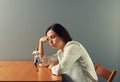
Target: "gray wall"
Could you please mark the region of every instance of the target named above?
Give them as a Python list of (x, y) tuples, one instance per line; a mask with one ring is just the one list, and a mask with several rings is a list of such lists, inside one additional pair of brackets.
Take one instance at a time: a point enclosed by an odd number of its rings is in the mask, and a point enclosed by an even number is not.
[[(38, 44), (39, 38), (45, 35), (44, 33), (47, 27), (52, 24), (57, 22), (63, 24), (69, 31), (74, 40), (76, 40), (80, 42), (85, 46), (89, 53), (95, 65), (98, 63), (100, 63), (107, 68), (111, 69), (109, 70), (115, 69), (118, 71), (118, 75), (115, 77), (114, 82), (119, 82), (120, 80), (120, 74), (119, 76), (120, 70), (120, 18), (120, 0), (0, 0), (0, 60), (33, 60), (32, 51), (34, 47), (38, 47)], [(45, 54), (52, 54), (57, 51), (52, 50), (49, 45), (45, 45), (46, 50)], [(103, 82), (103, 79), (99, 79)]]

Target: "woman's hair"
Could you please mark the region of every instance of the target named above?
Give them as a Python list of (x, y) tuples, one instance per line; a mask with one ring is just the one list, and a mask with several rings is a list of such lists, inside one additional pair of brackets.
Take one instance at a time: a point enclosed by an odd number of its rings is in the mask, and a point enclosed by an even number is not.
[(62, 39), (66, 44), (68, 41), (72, 41), (72, 39), (69, 33), (68, 32), (61, 24), (56, 23), (54, 24), (47, 28), (49, 29), (46, 30), (46, 34), (47, 36), (47, 32), (50, 30), (53, 30), (61, 39), (62, 37)]

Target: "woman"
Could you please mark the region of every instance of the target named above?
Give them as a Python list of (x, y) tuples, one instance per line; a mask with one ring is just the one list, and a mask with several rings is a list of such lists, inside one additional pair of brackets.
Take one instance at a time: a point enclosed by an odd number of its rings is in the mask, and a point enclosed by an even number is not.
[[(52, 72), (52, 74), (59, 75), (61, 74), (63, 78), (62, 79), (63, 82), (97, 82), (98, 80), (94, 67), (93, 63), (89, 55), (86, 50), (79, 42), (75, 41), (73, 41), (67, 30), (60, 24), (57, 23), (52, 25), (46, 30), (46, 36), (41, 38), (40, 37), (39, 45), (39, 49), (41, 56), (41, 57), (43, 60), (42, 66), (43, 64), (44, 66), (48, 65)], [(44, 49), (43, 44), (46, 42), (48, 42), (50, 46), (54, 49), (58, 49), (57, 53), (51, 56), (46, 58), (44, 55)]]

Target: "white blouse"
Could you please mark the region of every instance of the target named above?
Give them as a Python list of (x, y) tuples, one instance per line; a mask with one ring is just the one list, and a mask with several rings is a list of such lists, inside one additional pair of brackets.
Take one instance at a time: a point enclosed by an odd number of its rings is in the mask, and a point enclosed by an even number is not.
[(48, 58), (47, 57), (48, 61), (47, 63), (58, 62), (58, 64), (52, 67), (52, 74), (58, 75), (61, 74), (64, 76), (63, 79), (65, 76), (65, 82), (97, 82), (98, 80), (98, 78), (95, 71), (93, 63), (89, 55), (86, 50), (79, 42), (75, 41), (72, 41), (68, 42), (64, 48), (64, 52), (60, 51), (62, 50), (58, 50), (58, 52), (54, 55)]

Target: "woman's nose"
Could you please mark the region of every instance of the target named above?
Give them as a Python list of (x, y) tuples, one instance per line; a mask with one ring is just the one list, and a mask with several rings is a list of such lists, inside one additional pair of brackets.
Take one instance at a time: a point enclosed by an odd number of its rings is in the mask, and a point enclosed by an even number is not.
[(49, 39), (49, 43), (52, 43), (52, 41), (53, 40)]

